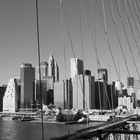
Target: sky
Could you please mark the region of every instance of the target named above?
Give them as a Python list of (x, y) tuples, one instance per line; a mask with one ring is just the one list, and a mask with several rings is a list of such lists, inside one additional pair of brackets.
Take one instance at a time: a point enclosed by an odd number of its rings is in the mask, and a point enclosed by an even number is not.
[[(109, 49), (106, 41), (106, 37), (103, 24), (103, 17), (102, 0), (85, 0), (84, 3), (86, 14), (87, 12), (87, 17), (85, 13), (82, 4), (82, 0), (62, 0), (63, 5), (64, 9), (63, 13), (60, 4), (60, 0), (38, 0), (39, 12), (40, 45), (41, 53), (41, 61), (48, 61), (51, 52), (58, 64), (60, 73), (60, 80), (70, 77), (70, 58), (74, 57), (72, 49), (73, 48), (76, 57), (82, 59), (82, 52), (81, 45), (83, 45), (84, 55), (84, 63), (85, 69), (91, 70), (93, 76), (97, 77), (97, 59), (92, 39), (89, 30), (87, 19), (88, 18), (89, 23), (91, 32), (96, 45), (95, 45), (98, 53), (98, 57), (100, 61), (101, 67), (108, 69), (109, 75), (109, 80), (114, 81), (118, 80), (115, 69)], [(35, 0), (0, 0), (0, 66), (0, 85), (7, 84), (10, 78), (16, 77), (20, 77), (20, 65), (23, 63), (31, 63), (36, 68), (38, 64), (37, 47), (36, 22), (35, 11)], [(126, 78), (128, 75), (124, 61), (115, 32), (112, 20), (111, 19), (111, 0), (104, 0), (106, 20), (108, 32), (108, 37), (115, 62), (120, 78), (126, 85)], [(113, 0), (115, 13), (116, 25), (119, 34), (120, 42), (121, 42), (131, 75), (138, 79), (132, 58), (124, 32), (119, 18), (118, 13), (116, 6), (116, 0)], [(124, 11), (124, 9), (121, 9), (122, 21), (124, 22), (126, 31), (128, 36), (138, 70), (140, 69), (138, 49), (137, 50), (136, 45), (132, 35), (131, 29)], [(139, 11), (136, 6), (136, 13), (132, 5), (131, 0), (129, 0), (132, 10), (135, 21), (138, 28), (138, 33), (137, 31), (129, 8), (126, 2), (126, 6), (130, 20), (135, 36), (139, 49), (140, 47), (140, 39), (138, 34), (140, 27), (137, 17), (140, 19), (140, 15)], [(64, 16), (64, 11), (67, 19), (68, 26), (72, 44), (72, 47), (71, 47), (70, 39), (68, 34), (65, 17)], [(80, 22), (80, 14), (81, 16), (81, 21), (82, 43), (81, 43)], [(66, 58), (64, 60), (64, 47), (65, 49), (65, 54)], [(66, 64), (66, 70), (64, 69)]]

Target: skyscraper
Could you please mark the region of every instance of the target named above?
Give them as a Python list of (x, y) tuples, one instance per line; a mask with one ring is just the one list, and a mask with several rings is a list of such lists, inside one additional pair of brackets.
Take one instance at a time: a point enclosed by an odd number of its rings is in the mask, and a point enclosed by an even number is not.
[(98, 75), (99, 79), (104, 81), (106, 84), (108, 81), (108, 74), (107, 69), (103, 68), (99, 68), (101, 69), (98, 69)]
[[(59, 69), (57, 64), (52, 54), (51, 54), (48, 61), (46, 62), (42, 62), (40, 66), (41, 72), (41, 77), (42, 93), (42, 103), (47, 105), (54, 102), (53, 99), (53, 98), (54, 82), (58, 82), (59, 80)], [(37, 80), (36, 85), (36, 101), (39, 101), (40, 103), (39, 94), (40, 94), (39, 91), (39, 83)], [(37, 79), (39, 79), (39, 71), (37, 66)]]
[(47, 77), (53, 77), (54, 81), (54, 82), (58, 82), (59, 80), (59, 69), (57, 64), (55, 60), (54, 59), (53, 55), (51, 54), (48, 61), (48, 73)]
[[(43, 79), (47, 77), (48, 73), (48, 64), (45, 60), (43, 63), (42, 61), (40, 65), (41, 73), (41, 79)], [(39, 79), (39, 67), (37, 65), (37, 79)]]
[[(90, 75), (86, 75), (83, 77), (83, 75), (80, 75), (76, 76), (72, 78), (73, 96), (72, 95), (73, 99), (72, 100), (73, 104), (73, 108), (78, 109), (91, 109), (95, 108), (95, 81), (94, 77)], [(84, 77), (84, 82), (85, 80), (84, 84), (85, 92), (83, 92), (83, 79)]]
[(70, 70), (71, 74), (71, 78), (75, 77), (77, 75), (83, 74), (83, 61), (77, 58), (71, 58), (70, 62), (70, 66), (71, 72)]
[(35, 69), (36, 68), (32, 67), (32, 64), (24, 63), (26, 64), (22, 64), (20, 68), (20, 72), (21, 84), (21, 102), (20, 107), (23, 108), (29, 106), (32, 101), (34, 101), (34, 92), (33, 88), (34, 89), (35, 73)]
[(6, 112), (16, 112), (18, 110), (20, 101), (20, 95), (19, 91), (18, 80), (14, 78), (11, 78), (8, 83), (8, 86), (7, 86), (5, 94), (3, 98), (3, 111)]
[(63, 109), (71, 109), (72, 107), (72, 90), (71, 81), (69, 80), (63, 80), (62, 82), (58, 82), (54, 83), (54, 103), (57, 107), (61, 107)]
[(2, 86), (0, 86), (0, 112), (4, 111), (3, 110), (3, 98), (5, 94), (6, 88), (8, 86), (4, 85)]

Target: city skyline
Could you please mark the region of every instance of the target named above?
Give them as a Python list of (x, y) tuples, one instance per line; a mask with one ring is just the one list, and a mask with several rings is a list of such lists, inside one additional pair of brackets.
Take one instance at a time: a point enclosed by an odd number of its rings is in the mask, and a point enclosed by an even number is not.
[[(35, 7), (35, 0), (27, 1), (29, 0), (20, 1), (14, 0), (12, 1), (6, 0), (4, 1), (0, 1), (0, 13), (1, 21), (0, 30), (1, 28), (0, 37), (1, 46), (0, 57), (1, 55), (0, 63), (1, 65), (0, 84), (7, 84), (10, 78), (19, 76), (20, 70), (20, 65), (23, 63), (32, 63), (33, 67), (37, 67), (38, 63), (37, 56), (37, 47), (36, 30)], [(70, 58), (74, 58), (71, 48), (66, 25), (63, 13), (61, 13), (60, 0), (50, 0), (44, 1), (38, 0), (39, 8), (39, 15), (40, 37), (41, 57), (41, 61), (47, 61), (51, 53), (53, 53), (53, 55), (58, 64), (60, 71), (60, 80), (70, 77)], [(103, 25), (103, 20), (102, 5), (101, 1), (94, 0), (94, 1), (89, 0), (85, 2), (85, 7), (92, 30), (95, 24), (96, 41), (96, 45), (98, 53), (102, 68), (107, 68), (109, 73), (109, 81), (116, 81), (117, 79), (115, 70), (105, 38), (105, 35)], [(80, 31), (79, 22), (80, 22), (79, 13), (79, 5), (80, 1), (71, 0), (71, 1), (66, 0), (64, 1), (62, 0), (69, 27), (76, 58), (82, 58)], [(118, 46), (118, 42), (116, 36), (113, 26), (110, 14), (111, 10), (111, 1), (105, 1), (105, 8), (106, 14), (107, 24), (109, 35), (109, 39), (117, 67), (122, 81), (126, 84), (127, 73), (122, 55), (120, 50)], [(95, 51), (93, 47), (93, 43), (90, 35), (85, 14), (83, 8), (81, 13), (82, 33), (83, 37), (84, 57), (84, 63), (85, 69), (91, 70), (93, 76), (97, 76), (97, 67), (96, 56)], [(132, 76), (136, 77), (138, 79), (131, 56), (124, 33), (123, 33), (116, 7), (115, 6), (116, 16), (116, 23), (120, 38), (123, 47), (130, 71)], [(139, 56), (137, 51), (135, 47), (135, 43), (126, 17), (123, 9), (122, 12), (123, 22), (126, 22), (126, 29), (130, 39), (137, 66), (139, 67), (138, 63), (139, 61)], [(65, 47), (66, 59), (65, 61), (66, 65), (66, 77), (64, 71), (64, 52), (63, 43)], [(129, 10), (129, 14), (134, 31), (136, 32), (135, 26)], [(134, 19), (135, 18), (139, 27), (138, 21), (135, 14)], [(135, 32), (137, 42), (139, 38)], [(64, 35), (62, 39), (62, 30)], [(135, 13), (133, 9), (133, 15)]]

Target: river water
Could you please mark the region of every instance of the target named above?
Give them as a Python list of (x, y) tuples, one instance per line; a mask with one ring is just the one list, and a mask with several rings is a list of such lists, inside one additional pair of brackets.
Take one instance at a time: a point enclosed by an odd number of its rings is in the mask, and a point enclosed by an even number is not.
[[(24, 122), (8, 120), (0, 120), (0, 140), (41, 140), (41, 124), (37, 123), (29, 122)], [(71, 125), (57, 124), (44, 124), (44, 136), (45, 140), (48, 140), (53, 137), (62, 136), (68, 134), (68, 129), (70, 133), (71, 133), (81, 128), (84, 128), (88, 126), (85, 124)], [(140, 135), (125, 135), (121, 134), (113, 135), (112, 134), (105, 140), (140, 140)], [(137, 125), (130, 126), (131, 130), (140, 130), (140, 125), (136, 124)], [(93, 140), (97, 140), (97, 138), (93, 138)], [(96, 125), (97, 123), (93, 124), (91, 125)]]
[[(41, 133), (41, 124), (32, 122), (23, 122), (4, 119), (5, 120), (0, 120), (0, 140), (41, 140), (42, 136), (41, 138), (42, 131)], [(87, 127), (87, 124), (70, 125), (58, 124), (44, 124), (44, 134), (45, 140), (48, 140), (53, 137), (62, 136), (68, 134), (68, 129), (70, 133), (71, 133), (79, 129)]]

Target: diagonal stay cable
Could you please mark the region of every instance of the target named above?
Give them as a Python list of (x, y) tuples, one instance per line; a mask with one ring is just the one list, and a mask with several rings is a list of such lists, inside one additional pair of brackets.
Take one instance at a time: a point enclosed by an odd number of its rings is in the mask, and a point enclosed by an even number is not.
[[(118, 31), (116, 25), (115, 14), (114, 9), (113, 0), (111, 0), (111, 16), (113, 23), (114, 28), (117, 38), (119, 44), (122, 54), (124, 61), (126, 66), (127, 72), (130, 78), (130, 73), (127, 62), (126, 58), (124, 54), (124, 53), (121, 42), (120, 40)], [(113, 17), (114, 17), (114, 18), (113, 19)]]
[(133, 53), (131, 48), (130, 41), (126, 32), (124, 22), (122, 20), (121, 11), (119, 10), (121, 10), (119, 6), (119, 0), (118, 0), (116, 4), (116, 6), (118, 13), (121, 25), (122, 25), (123, 31), (125, 35), (129, 49), (131, 54), (134, 65), (139, 79), (140, 81), (140, 78), (137, 66), (135, 60)]
[[(77, 67), (76, 62), (76, 57), (73, 44), (71, 37), (70, 32), (69, 26), (66, 14), (63, 4), (62, 0), (60, 0), (60, 6), (61, 6), (64, 17), (66, 25), (68, 35), (70, 43), (71, 48), (72, 50), (72, 54), (73, 54), (76, 67)], [(79, 76), (77, 76), (79, 80), (81, 89), (82, 89), (82, 82)], [(84, 105), (83, 103), (83, 107), (85, 110), (85, 105), (87, 106), (85, 100), (85, 98), (83, 98), (84, 102), (85, 103)], [(83, 92), (83, 97), (85, 96)]]
[(138, 46), (137, 41), (134, 34), (134, 31), (131, 24), (130, 19), (128, 15), (128, 13), (125, 6), (124, 1), (122, 1), (122, 6), (124, 10), (125, 14), (127, 18), (127, 20), (129, 24), (132, 35), (135, 43), (135, 45), (139, 54), (140, 57), (140, 51)]
[[(85, 9), (84, 3), (83, 0), (82, 0), (82, 4), (84, 12), (86, 16), (86, 18), (88, 25), (89, 32), (93, 43), (94, 49), (96, 54), (97, 62), (100, 68), (101, 68), (100, 62), (98, 56), (97, 49), (95, 45), (95, 41), (94, 41), (92, 32), (89, 21), (86, 10)], [(104, 87), (105, 91), (105, 95), (106, 94), (109, 105), (110, 110), (111, 108), (110, 101), (109, 100), (106, 87), (104, 81), (103, 82)]]

